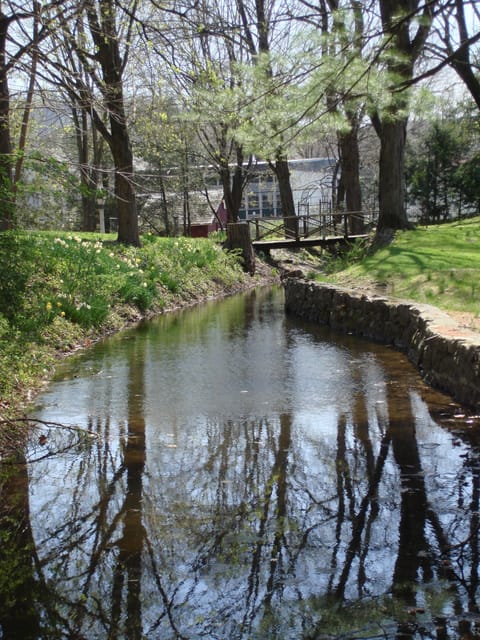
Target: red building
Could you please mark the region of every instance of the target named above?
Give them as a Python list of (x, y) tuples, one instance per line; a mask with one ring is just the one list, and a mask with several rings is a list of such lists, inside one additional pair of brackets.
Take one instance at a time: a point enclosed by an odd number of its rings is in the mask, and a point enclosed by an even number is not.
[(226, 228), (227, 218), (227, 210), (222, 199), (217, 209), (216, 215), (212, 215), (207, 218), (201, 219), (196, 218), (190, 225), (190, 236), (195, 238), (202, 237), (207, 237), (211, 233)]

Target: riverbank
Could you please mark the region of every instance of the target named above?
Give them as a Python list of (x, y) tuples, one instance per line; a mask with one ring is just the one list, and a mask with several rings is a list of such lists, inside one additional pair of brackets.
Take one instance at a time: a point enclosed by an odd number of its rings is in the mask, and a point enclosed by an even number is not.
[(278, 271), (258, 258), (255, 276), (244, 273), (239, 258), (235, 253), (223, 251), (220, 241), (208, 239), (144, 237), (141, 249), (116, 244), (114, 237), (97, 234), (37, 233), (8, 232), (0, 235), (0, 449), (4, 440), (11, 447), (11, 430), (7, 438), (5, 426), (22, 416), (31, 401), (52, 377), (57, 361), (139, 321), (173, 310), (230, 295), (257, 286), (278, 282)]
[(460, 402), (475, 409), (480, 409), (480, 334), (461, 327), (451, 316), (432, 306), (393, 299), (333, 285), (290, 277), (285, 280), (286, 311), (314, 323), (326, 325), (335, 330), (393, 346), (406, 354), (428, 384), (447, 393)]
[[(145, 318), (242, 291), (252, 287), (279, 282), (278, 272), (351, 289), (365, 299), (377, 296), (383, 298), (397, 292), (406, 292), (413, 301), (425, 301), (447, 312), (458, 323), (457, 332), (464, 328), (480, 333), (480, 313), (476, 290), (480, 269), (480, 256), (476, 246), (480, 240), (480, 218), (429, 229), (402, 233), (387, 247), (373, 254), (362, 247), (354, 247), (350, 253), (331, 256), (318, 251), (274, 251), (268, 263), (257, 257), (257, 271), (254, 277), (244, 273), (237, 255), (223, 251), (219, 241), (187, 238), (165, 238), (145, 237), (142, 248), (125, 247), (116, 243), (114, 237), (96, 234), (36, 233), (3, 233), (0, 239), (0, 423), (22, 415), (26, 407), (52, 376), (59, 359)], [(0, 426), (0, 445), (4, 431)]]
[(286, 280), (286, 309), (311, 321), (327, 325), (337, 330), (392, 345), (405, 352), (429, 384), (450, 394), (459, 401), (476, 409), (480, 408), (480, 303), (477, 292), (480, 275), (480, 217), (439, 226), (398, 233), (391, 244), (375, 252), (370, 252), (368, 247), (353, 247), (350, 253), (328, 256), (319, 252), (277, 253), (273, 257)]
[(368, 241), (354, 244), (349, 251), (329, 255), (318, 250), (302, 251), (293, 257), (294, 262), (289, 268), (300, 270), (311, 279), (326, 282), (353, 289), (436, 306), (452, 315), (461, 323), (480, 330), (480, 299), (478, 295), (480, 278), (480, 217), (476, 217), (428, 227), (419, 227), (413, 230), (397, 232), (390, 243), (373, 252)]

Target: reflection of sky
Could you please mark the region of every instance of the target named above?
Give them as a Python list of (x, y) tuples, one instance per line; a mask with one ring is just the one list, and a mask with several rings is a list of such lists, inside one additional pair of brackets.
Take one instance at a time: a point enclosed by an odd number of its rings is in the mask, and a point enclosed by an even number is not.
[[(417, 394), (412, 394), (412, 403), (416, 420), (416, 433), (429, 500), (436, 505), (437, 514), (445, 526), (453, 526), (456, 510), (459, 505), (459, 480), (462, 486), (462, 494), (461, 501), (467, 508), (470, 503), (471, 492), (470, 479), (470, 472), (468, 468), (468, 448), (463, 445), (448, 432), (440, 428), (429, 415), (426, 405)], [(457, 543), (465, 532), (460, 526), (455, 534)]]
[[(306, 608), (339, 581), (352, 537), (352, 526), (369, 488), (368, 454), (376, 464), (390, 415), (415, 416), (417, 438), (429, 496), (448, 531), (455, 487), (448, 484), (462, 471), (464, 448), (451, 446), (452, 437), (433, 422), (414, 385), (421, 386), (413, 370), (399, 354), (348, 338), (343, 339), (285, 318), (280, 300), (275, 304), (269, 299), (253, 303), (246, 323), (235, 299), (155, 323), (150, 331), (129, 332), (99, 346), (75, 361), (75, 374), (66, 366), (61, 379), (45, 392), (35, 415), (44, 420), (86, 426), (101, 436), (66, 454), (32, 465), (30, 502), (34, 535), (45, 556), (52, 555), (46, 570), (60, 574), (59, 588), (76, 593), (82, 583), (81, 573), (95, 553), (99, 526), (111, 536), (91, 583), (108, 599), (115, 555), (114, 544), (120, 535), (123, 518), (113, 525), (125, 502), (126, 470), (122, 471), (125, 439), (133, 408), (143, 411), (146, 441), (141, 503), (142, 519), (166, 590), (176, 605), (181, 626), (196, 629), (194, 620), (217, 616), (215, 624), (223, 624), (219, 638), (228, 638), (227, 628), (259, 608), (272, 567), (281, 473), (274, 469), (280, 434), (288, 431), (286, 458), (286, 510), (281, 549), (274, 560), (276, 597), (295, 607), (303, 601)], [(390, 448), (375, 498), (378, 514), (369, 506), (362, 540), (365, 552), (354, 557), (345, 591), (346, 598), (386, 593), (390, 590), (398, 543), (400, 492), (400, 475)], [(150, 560), (145, 558), (142, 582), (144, 619), (153, 622), (161, 606)], [(344, 428), (345, 455), (338, 460), (339, 424)], [(257, 550), (258, 573), (253, 577), (252, 553)], [(159, 625), (157, 638), (169, 637), (166, 625)], [(256, 594), (245, 595), (254, 578), (258, 583)], [(60, 541), (73, 545), (66, 558)], [(341, 479), (345, 505), (341, 507), (338, 492)], [(103, 495), (105, 506), (96, 504)], [(220, 617), (218, 602), (225, 608)]]
[(128, 363), (121, 359), (113, 361), (107, 357), (97, 364), (102, 368), (91, 373), (91, 364), (87, 361), (81, 369), (78, 377), (56, 382), (48, 388), (41, 398), (41, 415), (48, 416), (48, 420), (86, 427), (90, 418), (94, 419), (107, 415), (114, 421), (120, 421), (124, 419), (127, 412), (127, 399), (126, 386), (129, 374)]

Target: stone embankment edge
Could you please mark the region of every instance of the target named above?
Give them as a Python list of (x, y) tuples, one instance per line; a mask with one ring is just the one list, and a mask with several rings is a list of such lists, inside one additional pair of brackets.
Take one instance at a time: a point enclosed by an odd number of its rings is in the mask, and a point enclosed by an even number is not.
[(394, 299), (361, 291), (295, 277), (286, 277), (284, 281), (286, 311), (312, 322), (326, 325), (335, 330), (359, 336), (392, 346), (404, 352), (412, 363), (416, 366), (427, 383), (447, 393), (461, 403), (476, 409), (480, 409), (480, 334), (460, 327), (452, 317), (433, 306)]

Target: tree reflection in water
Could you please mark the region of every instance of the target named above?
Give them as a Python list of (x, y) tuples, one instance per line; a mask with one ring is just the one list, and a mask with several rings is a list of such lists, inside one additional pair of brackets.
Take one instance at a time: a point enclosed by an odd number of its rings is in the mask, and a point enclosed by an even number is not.
[[(24, 501), (30, 499), (30, 524), (35, 546), (30, 545), (27, 564), (20, 540), (17, 547), (18, 562), (34, 568), (23, 581), (35, 603), (29, 638), (216, 638), (220, 639), (349, 637), (458, 637), (477, 634), (479, 479), (478, 444), (473, 426), (462, 430), (447, 399), (426, 389), (403, 358), (385, 349), (343, 338), (285, 319), (277, 292), (260, 292), (188, 313), (106, 344), (77, 364), (78, 377), (51, 386), (39, 416), (80, 422), (90, 415), (88, 427), (99, 434), (99, 439), (31, 465), (29, 483), (21, 483), (17, 517), (29, 516)], [(21, 599), (2, 609), (2, 637), (9, 637), (8, 621), (18, 615)]]

